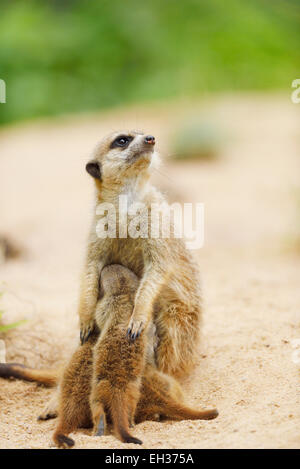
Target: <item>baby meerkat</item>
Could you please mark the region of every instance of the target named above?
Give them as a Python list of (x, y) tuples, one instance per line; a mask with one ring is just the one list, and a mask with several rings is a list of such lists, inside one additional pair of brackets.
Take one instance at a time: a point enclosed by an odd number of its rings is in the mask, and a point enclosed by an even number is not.
[(94, 430), (94, 434), (100, 436), (106, 433), (106, 416), (111, 421), (115, 432), (123, 442), (128, 443), (142, 444), (142, 441), (132, 436), (129, 432), (129, 425), (133, 425), (136, 407), (140, 396), (141, 379), (144, 371), (147, 346), (145, 332), (135, 341), (129, 341), (124, 334), (124, 330), (132, 313), (135, 296), (139, 282), (135, 274), (127, 268), (117, 265), (112, 265), (104, 268), (101, 274), (101, 289), (104, 295), (101, 301), (101, 308), (97, 308), (96, 317), (96, 323), (100, 329), (103, 323), (104, 325), (99, 338), (94, 348), (92, 387), (90, 399)]
[[(73, 446), (74, 442), (67, 435), (80, 425), (93, 422), (94, 434), (100, 436), (106, 432), (107, 420), (112, 423), (115, 432), (123, 442), (141, 444), (141, 440), (134, 437), (129, 433), (129, 425), (133, 424), (136, 407), (140, 396), (139, 390), (144, 369), (147, 344), (144, 333), (135, 341), (129, 341), (123, 332), (132, 312), (135, 296), (139, 282), (135, 274), (125, 267), (116, 265), (109, 265), (102, 270), (100, 280), (100, 288), (102, 297), (98, 304), (96, 315), (96, 324), (101, 331), (98, 339), (93, 348), (93, 359), (91, 355), (91, 346), (86, 343), (82, 346), (84, 353), (80, 348), (65, 371), (61, 385), (61, 400), (59, 408), (59, 422), (53, 438), (56, 445), (66, 447)], [(89, 359), (93, 361), (92, 366)], [(81, 363), (82, 358), (85, 364)]]
[(103, 327), (98, 340), (96, 334), (92, 333), (87, 342), (77, 349), (65, 370), (60, 387), (61, 388), (59, 412), (59, 421), (53, 437), (55, 444), (60, 447), (72, 447), (75, 441), (67, 435), (79, 427), (94, 426), (94, 434), (101, 436), (107, 432), (107, 423), (112, 424), (115, 432), (123, 442), (141, 444), (141, 440), (134, 437), (129, 433), (129, 426), (144, 420), (157, 420), (159, 415), (175, 419), (212, 419), (218, 415), (216, 409), (197, 411), (182, 404), (183, 396), (180, 386), (175, 379), (157, 370), (153, 360), (153, 349), (154, 333), (151, 325), (134, 341), (128, 341), (123, 332), (124, 325), (131, 315), (134, 303), (134, 298), (139, 282), (137, 277), (125, 267), (118, 265), (111, 265), (102, 269), (100, 287), (102, 298), (98, 305), (96, 321), (99, 328)]
[[(159, 215), (163, 213), (166, 203), (162, 195), (149, 181), (153, 166), (158, 157), (154, 151), (155, 141), (153, 136), (134, 131), (114, 133), (103, 139), (97, 147), (91, 160), (86, 166), (86, 170), (95, 179), (96, 193), (96, 205), (88, 242), (86, 260), (82, 278), (79, 305), (82, 344), (86, 340), (94, 327), (99, 295), (99, 274), (105, 266), (111, 264), (120, 264), (132, 270), (140, 279), (131, 317), (123, 331), (134, 341), (152, 319), (155, 323), (158, 340), (155, 359), (158, 369), (176, 377), (184, 377), (194, 365), (201, 315), (201, 301), (197, 267), (182, 239), (171, 236), (167, 238), (163, 237), (161, 232), (153, 238), (148, 231), (148, 236), (131, 237), (123, 223), (123, 218), (119, 208), (119, 196), (126, 196), (130, 204), (141, 203), (147, 210), (150, 219), (153, 204), (159, 208)], [(96, 207), (101, 203), (114, 205), (116, 215), (116, 236), (101, 237), (97, 233), (97, 225), (102, 216), (96, 213)]]

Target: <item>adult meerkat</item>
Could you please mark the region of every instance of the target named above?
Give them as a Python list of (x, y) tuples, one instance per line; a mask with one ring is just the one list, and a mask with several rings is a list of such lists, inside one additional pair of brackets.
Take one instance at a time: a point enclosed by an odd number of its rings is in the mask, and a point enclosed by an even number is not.
[[(135, 338), (146, 325), (152, 315), (156, 328), (158, 340), (156, 351), (156, 364), (158, 369), (176, 377), (184, 377), (194, 367), (201, 314), (201, 301), (197, 266), (186, 248), (182, 239), (174, 238), (110, 238), (102, 239), (97, 236), (96, 229), (98, 218), (95, 212), (91, 227), (88, 242), (85, 266), (82, 276), (79, 306), (82, 344), (86, 341), (94, 327), (97, 308), (102, 306), (99, 300), (99, 284), (100, 272), (106, 264), (120, 263), (132, 270), (141, 280), (135, 299), (135, 307), (128, 327), (131, 337)], [(155, 138), (139, 132), (114, 133), (103, 139), (96, 148), (92, 159), (86, 166), (87, 171), (94, 178), (96, 188), (95, 207), (102, 202), (112, 203), (119, 214), (119, 195), (127, 195), (131, 202), (143, 202), (149, 210), (153, 203), (162, 204), (164, 199), (160, 192), (150, 184), (149, 179), (157, 156), (154, 152)], [(44, 370), (35, 370), (15, 364), (2, 364), (0, 368), (0, 376), (21, 378), (47, 384), (53, 384), (58, 381), (59, 373), (55, 370), (44, 373)], [(55, 417), (57, 413), (57, 392), (39, 418), (44, 419)]]
[[(158, 155), (154, 152), (155, 137), (135, 131), (118, 133), (114, 132), (100, 142), (95, 150), (91, 161), (87, 163), (86, 170), (94, 178), (96, 187), (95, 210), (88, 241), (86, 260), (82, 277), (79, 306), (79, 312), (82, 344), (86, 341), (94, 327), (99, 295), (99, 276), (102, 269), (109, 264), (120, 264), (132, 270), (141, 280), (136, 294), (133, 312), (125, 330), (131, 340), (135, 340), (152, 318), (156, 326), (158, 341), (156, 352), (156, 361), (158, 369), (176, 377), (184, 377), (194, 366), (201, 314), (201, 301), (197, 267), (182, 239), (172, 237), (164, 238), (159, 232), (159, 237), (121, 237), (119, 232), (124, 232), (124, 226), (119, 221), (119, 196), (127, 196), (130, 203), (143, 203), (151, 216), (151, 203), (163, 208), (165, 201), (161, 193), (150, 183), (149, 178)], [(116, 237), (98, 237), (97, 232), (97, 224), (100, 219), (96, 212), (96, 207), (101, 203), (114, 205), (116, 215)]]
[(134, 341), (128, 341), (124, 334), (124, 327), (130, 318), (134, 304), (134, 299), (139, 283), (138, 277), (128, 269), (119, 265), (109, 265), (102, 270), (100, 283), (103, 296), (96, 317), (97, 326), (101, 331), (99, 337), (93, 332), (86, 343), (77, 349), (64, 372), (61, 386), (59, 413), (59, 421), (53, 436), (54, 443), (60, 447), (72, 447), (75, 441), (67, 435), (79, 427), (94, 426), (94, 434), (100, 436), (106, 433), (107, 421), (111, 423), (116, 433), (123, 442), (141, 444), (141, 440), (132, 436), (129, 431), (129, 425), (146, 420), (156, 420), (158, 415), (176, 419), (213, 419), (219, 414), (215, 409), (200, 411), (189, 408), (183, 404), (183, 394), (179, 385), (175, 379), (157, 370), (153, 360), (153, 330), (145, 331)]

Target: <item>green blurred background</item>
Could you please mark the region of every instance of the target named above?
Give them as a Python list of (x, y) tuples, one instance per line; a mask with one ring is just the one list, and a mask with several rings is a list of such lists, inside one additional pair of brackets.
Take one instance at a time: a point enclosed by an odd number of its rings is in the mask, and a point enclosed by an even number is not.
[(41, 116), (100, 109), (132, 102), (142, 102), (164, 98), (201, 96), (206, 93), (220, 91), (283, 89), (290, 94), (292, 81), (300, 74), (300, 1), (296, 0), (153, 0), (146, 1), (130, 0), (123, 1), (79, 0), (34, 1), (0, 0), (0, 78), (5, 80), (7, 88), (7, 104), (0, 104), (0, 124)]

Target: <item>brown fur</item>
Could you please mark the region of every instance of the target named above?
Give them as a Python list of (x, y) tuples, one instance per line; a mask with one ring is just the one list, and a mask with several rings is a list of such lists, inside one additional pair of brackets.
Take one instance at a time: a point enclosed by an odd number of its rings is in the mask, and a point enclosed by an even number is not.
[[(93, 329), (99, 294), (99, 273), (108, 264), (120, 264), (132, 270), (141, 280), (135, 299), (134, 309), (128, 324), (124, 324), (124, 336), (128, 328), (131, 337), (135, 338), (152, 319), (155, 323), (158, 339), (158, 346), (156, 352), (156, 361), (158, 369), (176, 377), (182, 377), (188, 374), (194, 366), (201, 314), (201, 302), (197, 266), (193, 260), (182, 239), (172, 237), (164, 239), (161, 235), (157, 238), (118, 238), (98, 238), (96, 231), (99, 215), (95, 214), (92, 224), (88, 241), (86, 261), (82, 278), (79, 306), (79, 312), (81, 328), (81, 338), (84, 342)], [(95, 150), (92, 161), (87, 165), (87, 170), (95, 179), (96, 194), (95, 201), (95, 213), (97, 204), (104, 202), (111, 203), (115, 206), (117, 217), (117, 233), (121, 227), (118, 222), (119, 194), (128, 195), (130, 202), (143, 202), (149, 210), (152, 203), (161, 204), (165, 202), (161, 193), (149, 183), (149, 179), (155, 155), (153, 151), (154, 146), (145, 143), (145, 136), (142, 132), (130, 131), (122, 134), (132, 139), (126, 148), (112, 147), (112, 143), (120, 133), (114, 133), (103, 139)]]
[[(53, 437), (55, 444), (60, 447), (71, 447), (75, 442), (67, 435), (78, 427), (94, 426), (94, 434), (100, 435), (107, 432), (107, 424), (112, 423), (115, 432), (123, 442), (142, 443), (129, 433), (129, 424), (149, 419), (156, 419), (158, 415), (176, 419), (214, 419), (218, 414), (216, 410), (198, 411), (189, 408), (182, 403), (183, 395), (180, 387), (176, 380), (156, 370), (149, 352), (147, 341), (150, 341), (153, 350), (153, 334), (143, 332), (136, 341), (130, 341), (123, 335), (123, 326), (130, 316), (133, 308), (134, 295), (139, 283), (136, 276), (126, 268), (114, 265), (104, 268), (101, 275), (101, 284), (104, 296), (98, 304), (96, 318), (98, 326), (105, 324), (99, 338), (93, 333), (86, 343), (77, 349), (65, 371), (62, 379), (59, 414), (59, 421)], [(145, 369), (145, 357), (147, 362)]]
[(60, 370), (48, 369), (50, 370), (44, 369), (40, 370), (31, 368), (17, 363), (0, 363), (0, 377), (7, 379), (7, 378), (11, 378), (22, 379), (26, 381), (32, 381), (37, 382), (46, 386), (51, 387), (57, 384), (58, 378), (60, 374)]

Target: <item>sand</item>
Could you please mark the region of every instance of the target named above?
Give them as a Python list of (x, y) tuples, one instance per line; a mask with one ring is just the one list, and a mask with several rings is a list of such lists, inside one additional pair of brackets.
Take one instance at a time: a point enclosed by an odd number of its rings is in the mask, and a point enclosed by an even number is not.
[[(154, 177), (171, 199), (205, 203), (205, 246), (195, 253), (200, 265), (205, 305), (197, 368), (184, 384), (188, 402), (196, 407), (216, 405), (221, 413), (215, 421), (145, 422), (135, 427), (134, 434), (143, 440), (143, 448), (300, 448), (299, 394), (300, 338), (300, 251), (294, 242), (299, 234), (299, 106), (292, 104), (287, 96), (234, 95), (217, 97), (200, 103), (177, 103), (117, 110), (99, 114), (40, 121), (3, 128), (0, 134), (0, 190), (1, 234), (10, 236), (23, 250), (23, 256), (0, 266), (1, 306), (4, 322), (27, 319), (26, 324), (1, 337), (5, 340), (8, 360), (39, 367), (53, 367), (65, 360), (78, 342), (78, 321), (76, 309), (80, 271), (91, 212), (92, 184), (84, 169), (84, 164), (96, 141), (106, 132), (116, 128), (142, 128), (156, 135), (166, 163)], [(37, 422), (36, 418), (54, 391), (35, 384), (0, 379), (0, 448), (48, 448), (56, 421)], [(213, 120), (228, 133), (218, 160), (210, 162), (172, 162), (167, 159), (174, 128), (191, 113)], [(99, 438), (90, 436), (88, 431), (79, 431), (74, 434), (77, 448), (133, 448), (110, 436)]]

